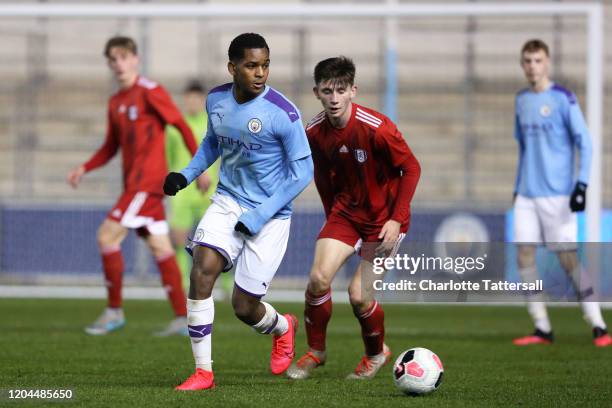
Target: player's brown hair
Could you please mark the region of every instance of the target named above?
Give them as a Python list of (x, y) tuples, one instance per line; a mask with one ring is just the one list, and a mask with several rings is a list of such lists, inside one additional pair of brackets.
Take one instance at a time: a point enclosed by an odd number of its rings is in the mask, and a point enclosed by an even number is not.
[(132, 38), (125, 36), (116, 36), (109, 39), (106, 43), (104, 49), (104, 56), (108, 58), (110, 57), (110, 50), (115, 47), (123, 48), (131, 52), (135, 55), (137, 55), (137, 47), (136, 43)]
[(339, 56), (326, 59), (321, 61), (315, 66), (314, 75), (315, 84), (317, 85), (325, 81), (331, 81), (335, 84), (341, 84), (350, 86), (354, 85), (355, 74), (356, 70), (355, 65), (351, 59), (344, 56)]
[(547, 44), (543, 41), (539, 39), (531, 39), (526, 42), (523, 46), (521, 50), (521, 57), (525, 52), (529, 52), (531, 53), (536, 52), (541, 50), (545, 52), (546, 56), (550, 56), (549, 52), (549, 48)]

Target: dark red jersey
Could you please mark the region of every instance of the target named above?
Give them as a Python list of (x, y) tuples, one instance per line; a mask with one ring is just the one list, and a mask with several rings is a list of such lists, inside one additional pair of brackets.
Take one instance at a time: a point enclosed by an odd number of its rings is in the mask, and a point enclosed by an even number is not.
[(186, 145), (193, 155), (197, 149), (197, 144), (193, 134), (166, 90), (159, 84), (140, 76), (132, 87), (118, 92), (110, 98), (108, 106), (108, 122), (105, 142), (97, 152), (84, 165), (87, 172), (106, 164), (121, 147), (124, 188), (125, 192), (148, 192), (163, 195), (162, 188), (164, 179), (168, 171), (165, 152), (165, 124), (174, 125), (180, 132)]
[(327, 218), (333, 212), (337, 212), (355, 222), (366, 226), (381, 227), (389, 218), (399, 222), (405, 227), (409, 224), (410, 214), (410, 205), (420, 174), (420, 166), (395, 124), (387, 117), (375, 111), (353, 103), (351, 116), (346, 128), (338, 129), (333, 127), (323, 112), (313, 118), (306, 128), (315, 167), (315, 183), (322, 200)]

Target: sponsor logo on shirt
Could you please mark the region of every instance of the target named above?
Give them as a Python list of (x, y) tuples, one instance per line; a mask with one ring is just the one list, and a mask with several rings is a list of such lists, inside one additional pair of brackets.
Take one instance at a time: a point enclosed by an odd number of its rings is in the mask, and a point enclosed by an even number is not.
[(348, 149), (346, 145), (341, 145), (343, 146), (339, 149), (339, 153), (348, 153)]
[(252, 118), (248, 123), (248, 129), (251, 133), (258, 134), (262, 129), (262, 122), (257, 118)]
[(354, 152), (356, 160), (360, 163), (364, 163), (367, 159), (367, 153), (362, 149), (356, 149)]
[(540, 112), (541, 116), (545, 117), (549, 117), (551, 113), (551, 109), (550, 107), (546, 105), (542, 105), (540, 108)]
[(260, 143), (245, 142), (240, 140), (225, 136), (217, 136), (219, 143), (226, 145), (239, 147), (246, 150), (253, 151), (259, 150), (263, 147)]
[(126, 111), (126, 106), (123, 104), (121, 104), (118, 108), (118, 113), (125, 113)]

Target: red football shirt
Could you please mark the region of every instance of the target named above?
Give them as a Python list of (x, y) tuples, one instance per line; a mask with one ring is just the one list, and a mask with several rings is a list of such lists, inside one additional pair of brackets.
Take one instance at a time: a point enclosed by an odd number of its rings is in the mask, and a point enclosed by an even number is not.
[(338, 130), (332, 126), (323, 111), (319, 114), (307, 125), (306, 132), (310, 143), (315, 169), (315, 182), (327, 216), (333, 212), (338, 212), (353, 221), (370, 226), (381, 226), (390, 219), (400, 222), (405, 227), (409, 224), (410, 214), (410, 205), (420, 174), (420, 166), (395, 124), (387, 117), (375, 111), (353, 103), (351, 117), (346, 127)]
[(162, 189), (164, 179), (168, 172), (165, 151), (165, 124), (174, 125), (180, 132), (186, 145), (193, 155), (197, 149), (197, 144), (192, 132), (166, 90), (159, 84), (140, 76), (131, 88), (119, 91), (110, 98), (108, 106), (108, 122), (105, 142), (101, 147), (84, 165), (86, 173), (107, 163), (121, 147), (124, 189), (127, 193), (141, 191), (157, 194), (163, 194)]

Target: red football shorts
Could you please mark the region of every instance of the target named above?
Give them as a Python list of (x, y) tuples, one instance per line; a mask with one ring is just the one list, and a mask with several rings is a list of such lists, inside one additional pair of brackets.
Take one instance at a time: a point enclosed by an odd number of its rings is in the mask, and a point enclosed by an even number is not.
[(118, 222), (127, 228), (136, 229), (140, 236), (168, 234), (169, 230), (168, 224), (166, 220), (163, 202), (163, 196), (161, 195), (144, 192), (124, 192), (120, 197), (111, 211), (107, 214), (107, 218)]
[[(319, 234), (317, 239), (328, 238), (334, 239), (345, 243), (355, 248), (355, 251), (364, 259), (370, 261), (375, 257), (374, 250), (381, 241), (378, 237), (384, 225), (364, 224), (353, 222), (343, 215), (333, 212), (328, 218), (325, 224)], [(405, 236), (408, 229), (408, 225), (401, 225), (400, 234), (390, 254), (386, 255), (393, 257), (397, 252), (401, 243)]]

